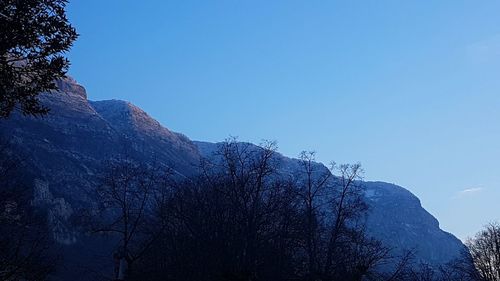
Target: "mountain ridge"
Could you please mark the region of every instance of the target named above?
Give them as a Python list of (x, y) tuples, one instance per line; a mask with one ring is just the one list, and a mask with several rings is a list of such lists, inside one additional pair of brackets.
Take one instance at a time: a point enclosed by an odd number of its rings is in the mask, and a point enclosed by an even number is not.
[[(193, 141), (181, 134), (171, 131), (138, 107), (129, 102), (119, 100), (89, 101), (84, 87), (80, 85), (73, 79), (58, 80), (59, 92), (47, 93), (41, 96), (43, 103), (51, 108), (51, 112), (44, 118), (25, 117), (18, 113), (13, 114), (10, 119), (0, 121), (0, 133), (14, 144), (19, 151), (29, 156), (28, 165), (32, 167), (35, 174), (34, 187), (34, 201), (48, 209), (54, 238), (62, 244), (72, 245), (78, 242), (79, 234), (70, 226), (71, 217), (80, 206), (90, 204), (91, 198), (87, 193), (96, 183), (96, 176), (103, 168), (106, 160), (125, 151), (138, 159), (159, 161), (173, 167), (180, 174), (186, 176), (193, 175), (201, 159), (217, 149), (217, 144), (200, 141)], [(420, 200), (409, 191), (399, 186), (379, 181), (363, 183), (366, 198), (370, 208), (367, 224), (370, 234), (395, 248), (404, 249), (417, 248), (417, 259), (430, 264), (439, 264), (447, 262), (457, 256), (463, 247), (462, 242), (451, 234), (440, 229), (438, 221), (422, 207)], [(284, 165), (283, 173), (292, 173), (298, 169), (298, 160), (279, 154), (280, 160)], [(324, 164), (316, 163), (325, 169)]]

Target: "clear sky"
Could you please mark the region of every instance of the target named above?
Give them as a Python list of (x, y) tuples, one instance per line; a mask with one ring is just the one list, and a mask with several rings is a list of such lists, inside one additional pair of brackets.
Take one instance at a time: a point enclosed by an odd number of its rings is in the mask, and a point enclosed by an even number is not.
[(282, 154), (296, 157), (301, 150), (316, 150), (320, 161), (361, 162), (365, 170), (365, 179), (392, 182), (406, 187), (420, 198), (424, 206), (439, 219), (442, 227), (463, 239), (479, 230), (486, 223), (500, 218), (500, 0), (447, 0), (285, 1), (264, 0), (188, 1), (72, 0), (69, 6), (69, 16), (81, 35), (70, 54), (72, 65), (70, 74), (87, 88), (90, 100), (123, 99), (138, 105), (168, 128), (185, 134), (193, 140), (219, 141), (231, 135), (245, 141), (258, 142), (262, 139), (277, 140)]

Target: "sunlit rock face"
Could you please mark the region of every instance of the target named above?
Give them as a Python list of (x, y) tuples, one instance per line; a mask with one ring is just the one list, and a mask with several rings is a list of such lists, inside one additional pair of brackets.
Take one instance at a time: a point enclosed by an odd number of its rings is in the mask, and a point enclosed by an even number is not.
[[(201, 157), (209, 156), (217, 148), (216, 144), (204, 142), (193, 142), (183, 135), (170, 131), (139, 108), (128, 102), (118, 100), (98, 101), (88, 101), (85, 89), (71, 78), (57, 82), (61, 91), (43, 95), (42, 100), (51, 110), (50, 114), (43, 118), (32, 118), (14, 114), (8, 120), (0, 120), (0, 133), (11, 142), (19, 153), (26, 161), (26, 165), (35, 180), (33, 184), (33, 201), (36, 206), (47, 209), (54, 238), (62, 244), (78, 243), (79, 236), (71, 226), (71, 217), (80, 207), (93, 205), (92, 190), (97, 182), (97, 176), (104, 169), (106, 161), (124, 153), (139, 161), (157, 161), (172, 167), (178, 175), (188, 176), (196, 173)], [(395, 249), (415, 249), (417, 258), (424, 262), (435, 264), (444, 263), (457, 256), (463, 244), (452, 235), (441, 230), (436, 219), (422, 208), (418, 199), (408, 191), (401, 187), (381, 182), (363, 182), (367, 202), (370, 206), (370, 214), (367, 222), (370, 233)], [(279, 155), (281, 173), (292, 175), (300, 168), (298, 160)], [(327, 168), (318, 163), (318, 168), (323, 169)]]
[(199, 156), (197, 147), (186, 137), (181, 134), (173, 132), (162, 126), (159, 122), (152, 118), (145, 112), (129, 102), (118, 100), (107, 100), (105, 101), (90, 102), (91, 105), (98, 113), (115, 131), (119, 135), (125, 140), (127, 146), (140, 153), (143, 157), (152, 159), (155, 158), (174, 168), (180, 173), (184, 175), (188, 175), (192, 173), (199, 163)]
[(50, 108), (50, 113), (42, 118), (25, 117), (15, 112), (8, 120), (0, 120), (0, 134), (13, 145), (24, 160), (25, 165), (36, 180), (32, 184), (36, 204), (48, 209), (49, 221), (54, 228), (54, 238), (61, 243), (68, 244), (75, 242), (75, 237), (72, 233), (69, 224), (71, 210), (75, 210), (92, 202), (92, 189), (96, 185), (97, 177), (108, 160), (125, 154), (139, 161), (154, 160), (172, 166), (179, 175), (190, 175), (199, 163), (197, 148), (189, 139), (180, 134), (174, 133), (163, 127), (143, 111), (127, 102), (114, 100), (110, 101), (94, 102), (88, 101), (85, 89), (71, 78), (57, 82), (61, 91), (43, 94), (41, 98), (43, 104)]

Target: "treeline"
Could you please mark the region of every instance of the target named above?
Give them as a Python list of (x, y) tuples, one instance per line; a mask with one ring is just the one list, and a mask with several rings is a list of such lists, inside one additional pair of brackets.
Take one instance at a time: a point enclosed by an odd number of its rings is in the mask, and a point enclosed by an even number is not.
[[(146, 163), (122, 156), (109, 160), (98, 179), (98, 185), (89, 196), (95, 197), (92, 207), (80, 211), (75, 223), (89, 237), (107, 236), (116, 242), (116, 248), (108, 253), (110, 270), (101, 273), (98, 280), (172, 280), (176, 281), (225, 280), (244, 281), (277, 280), (331, 281), (336, 280), (399, 280), (422, 281), (499, 280), (500, 256), (500, 233), (498, 225), (491, 225), (467, 243), (468, 248), (460, 258), (440, 267), (418, 264), (411, 251), (396, 257), (392, 248), (373, 238), (366, 231), (365, 221), (370, 210), (365, 201), (360, 179), (362, 171), (360, 165), (332, 165), (330, 170), (314, 162), (314, 153), (304, 151), (293, 167), (282, 167), (274, 142), (256, 146), (230, 140), (223, 143), (210, 159), (203, 160), (196, 176), (185, 178), (160, 163)], [(28, 190), (22, 182), (26, 180), (21, 163), (9, 149), (3, 149), (0, 164), (0, 176), (2, 180), (0, 203), (0, 280), (48, 280), (55, 269), (65, 265), (64, 259), (57, 259), (56, 246), (51, 240), (44, 216), (32, 203)]]
[(101, 175), (100, 184), (96, 191), (98, 206), (88, 213), (85, 225), (91, 226), (91, 233), (110, 233), (120, 241), (113, 255), (115, 259), (114, 279), (123, 280), (310, 280), (480, 280), (468, 256), (438, 268), (415, 264), (411, 250), (400, 256), (393, 256), (394, 250), (368, 235), (365, 223), (369, 210), (360, 183), (361, 165), (333, 165), (328, 169), (315, 163), (314, 152), (302, 152), (295, 167), (281, 167), (275, 144), (270, 142), (257, 146), (232, 140), (221, 143), (212, 158), (202, 160), (198, 175), (190, 178), (180, 178), (167, 167), (152, 163), (141, 163), (125, 158), (116, 159), (107, 164), (108, 170)]
[[(382, 274), (376, 267), (392, 260), (389, 249), (366, 234), (363, 222), (367, 209), (359, 183), (360, 165), (343, 165), (331, 168), (339, 173), (334, 177), (329, 169), (322, 169), (314, 161), (314, 153), (301, 153), (299, 174), (285, 175), (278, 173), (279, 163), (273, 142), (259, 147), (233, 141), (229, 141), (222, 144), (212, 159), (203, 161), (199, 175), (193, 178), (178, 180), (168, 170), (127, 160), (111, 163), (109, 171), (103, 175), (97, 196), (101, 208), (99, 214), (91, 213), (90, 218), (108, 218), (105, 222), (99, 221), (92, 223), (94, 232), (114, 233), (119, 236), (121, 242), (116, 254), (122, 265), (116, 272), (115, 279), (125, 275), (131, 280), (360, 280), (368, 275), (378, 279)], [(122, 273), (124, 265), (127, 269), (127, 274)]]

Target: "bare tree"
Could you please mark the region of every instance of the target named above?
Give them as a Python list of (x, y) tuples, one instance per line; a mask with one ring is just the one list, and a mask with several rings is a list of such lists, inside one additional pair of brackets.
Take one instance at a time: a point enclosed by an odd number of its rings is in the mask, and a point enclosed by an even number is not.
[[(338, 243), (342, 236), (346, 234), (348, 239), (362, 246), (364, 242), (368, 242), (367, 245), (375, 245), (366, 239), (365, 234), (362, 230), (363, 225), (358, 225), (360, 216), (368, 209), (363, 199), (363, 194), (360, 188), (359, 183), (361, 168), (360, 164), (351, 165), (345, 164), (338, 167), (339, 176), (334, 179), (336, 189), (334, 190), (333, 197), (330, 204), (332, 205), (332, 213), (334, 221), (329, 228), (329, 240), (327, 246), (327, 253), (324, 271), (329, 272), (333, 266), (334, 260), (334, 256), (338, 254), (340, 249), (339, 244), (345, 243)], [(364, 267), (368, 267), (367, 263)]]
[[(360, 164), (346, 164), (338, 166), (334, 163), (327, 169), (315, 162), (315, 152), (303, 152), (299, 155), (302, 169), (298, 176), (297, 192), (301, 202), (300, 207), (304, 219), (302, 240), (304, 248), (306, 266), (301, 275), (305, 280), (361, 280), (375, 273), (379, 264), (393, 258), (390, 254), (390, 250), (379, 241), (369, 236), (365, 229), (365, 216), (368, 210), (361, 185), (361, 176), (362, 170)], [(385, 280), (380, 278), (376, 280)]]
[(282, 180), (276, 171), (278, 166), (274, 142), (265, 142), (259, 147), (232, 139), (220, 144), (212, 159), (205, 159), (200, 168), (200, 175), (182, 182), (175, 188), (163, 210), (166, 225), (163, 236), (155, 245), (154, 249), (162, 249), (154, 253), (143, 263), (149, 273), (153, 280), (287, 280), (294, 275), (294, 257), (299, 234), (297, 204), (293, 182)]
[(131, 159), (125, 158), (109, 162), (107, 170), (102, 175), (95, 194), (98, 202), (97, 210), (90, 210), (88, 218), (96, 218), (89, 221), (93, 233), (109, 234), (118, 238), (119, 242), (113, 257), (116, 263), (114, 276), (115, 280), (125, 280), (133, 274), (133, 266), (148, 250), (161, 233), (161, 224), (156, 224), (154, 211), (156, 205), (161, 205), (160, 201), (164, 198), (165, 189), (169, 186), (170, 169), (160, 166), (138, 163)]
[(473, 238), (469, 238), (466, 242), (467, 247), (473, 263), (478, 273), (481, 280), (492, 281), (496, 281), (500, 280), (500, 225), (497, 223), (491, 223), (478, 233)]
[(298, 195), (302, 202), (305, 221), (304, 228), (305, 251), (307, 259), (307, 275), (314, 279), (319, 273), (320, 269), (319, 252), (321, 235), (320, 233), (321, 221), (320, 223), (321, 215), (320, 214), (326, 203), (324, 199), (330, 192), (328, 182), (332, 175), (330, 171), (326, 169), (320, 170), (315, 162), (315, 152), (309, 151), (302, 151), (299, 157), (302, 169), (298, 177), (302, 180), (298, 187)]

